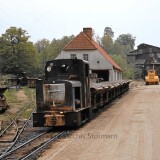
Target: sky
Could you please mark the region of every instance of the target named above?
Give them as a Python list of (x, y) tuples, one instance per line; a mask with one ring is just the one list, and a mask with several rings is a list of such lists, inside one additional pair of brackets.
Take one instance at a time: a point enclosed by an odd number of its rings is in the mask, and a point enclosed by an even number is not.
[(91, 27), (94, 31), (96, 35), (102, 37), (105, 27), (111, 27), (114, 33), (114, 40), (121, 34), (125, 34), (130, 33), (134, 37), (136, 37), (136, 43), (135, 47), (136, 49), (138, 44), (145, 43), (160, 47), (160, 0), (91, 0), (26, 0), (0, 0), (0, 35), (5, 33), (6, 30), (12, 26), (20, 28), (19, 27), (27, 31), (30, 36), (30, 41), (35, 42), (44, 38), (51, 41), (55, 38), (58, 39), (64, 36), (76, 35), (80, 33), (85, 27)]

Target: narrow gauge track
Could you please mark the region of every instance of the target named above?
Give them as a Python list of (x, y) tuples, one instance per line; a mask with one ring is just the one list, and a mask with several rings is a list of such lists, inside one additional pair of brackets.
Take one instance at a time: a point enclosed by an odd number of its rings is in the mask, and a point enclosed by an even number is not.
[[(16, 144), (18, 139), (23, 132), (26, 126), (31, 118), (33, 112), (35, 108), (33, 108), (32, 105), (32, 101), (31, 103), (23, 107), (21, 111), (19, 112), (15, 118), (12, 118), (9, 114), (5, 113), (5, 115), (11, 119), (11, 121), (3, 130), (0, 134), (1, 140), (0, 139), (0, 144), (3, 148), (0, 150), (0, 154), (6, 153), (12, 149), (15, 144)], [(22, 121), (23, 120), (20, 120), (22, 114), (26, 111), (29, 107), (32, 107), (32, 108), (31, 113), (30, 113), (28, 118)]]
[[(5, 113), (3, 114), (8, 117), (11, 121), (11, 123), (8, 123), (10, 124), (6, 126), (4, 130), (3, 128), (3, 131), (0, 133), (0, 137), (5, 136), (5, 133), (8, 132), (6, 131), (10, 129), (12, 125), (14, 126), (15, 124), (16, 132), (15, 136), (18, 132), (18, 126), (15, 119), (12, 118), (9, 114)], [(9, 143), (13, 141), (10, 140), (0, 140), (0, 143)]]
[[(3, 130), (0, 134), (0, 137), (4, 137), (0, 139), (4, 139), (2, 140), (0, 140), (0, 143), (11, 143), (17, 139), (18, 137), (23, 131), (26, 125), (31, 117), (33, 112), (35, 108), (33, 108), (32, 105), (32, 101), (31, 103), (23, 107), (21, 111), (19, 112), (15, 118), (12, 118), (9, 114), (5, 113), (6, 116), (10, 118), (8, 119), (11, 119), (11, 123), (8, 124)], [(24, 121), (20, 120), (21, 115), (25, 112), (25, 110), (29, 108), (30, 106), (31, 108), (32, 106), (32, 110), (28, 118)], [(14, 129), (15, 131), (16, 129), (14, 136), (12, 136), (12, 139), (6, 139), (7, 135), (6, 133), (8, 132), (9, 134), (12, 126)]]
[(39, 154), (40, 151), (47, 147), (47, 145), (54, 141), (55, 141), (60, 138), (62, 138), (70, 133), (69, 132), (69, 131), (58, 132), (54, 132), (49, 130), (49, 131), (43, 133), (37, 136), (22, 144), (16, 148), (7, 152), (1, 156), (0, 155), (0, 159), (7, 160), (9, 159), (24, 160), (28, 159), (32, 157), (37, 158)]

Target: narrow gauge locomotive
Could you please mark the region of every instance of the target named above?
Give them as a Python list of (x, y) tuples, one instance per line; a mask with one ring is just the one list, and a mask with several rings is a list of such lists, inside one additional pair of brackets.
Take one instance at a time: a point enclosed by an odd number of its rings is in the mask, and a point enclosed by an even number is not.
[(54, 60), (46, 62), (45, 73), (45, 80), (38, 80), (36, 87), (36, 111), (33, 115), (33, 127), (52, 126), (64, 126), (71, 127), (80, 126), (91, 118), (93, 113), (101, 107), (112, 101), (113, 99), (122, 94), (129, 88), (129, 81), (125, 80), (113, 82), (113, 83), (106, 82), (102, 82), (96, 83), (94, 74), (89, 74), (89, 63), (86, 61), (78, 59), (57, 59), (59, 60)]

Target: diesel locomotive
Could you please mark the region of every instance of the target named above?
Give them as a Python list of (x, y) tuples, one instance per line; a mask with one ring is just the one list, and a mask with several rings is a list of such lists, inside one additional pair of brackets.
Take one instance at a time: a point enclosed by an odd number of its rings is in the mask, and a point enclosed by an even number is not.
[(36, 110), (33, 114), (33, 127), (44, 127), (57, 126), (76, 127), (81, 125), (91, 119), (93, 114), (100, 108), (107, 104), (117, 97), (124, 93), (124, 92), (128, 90), (130, 81), (126, 80), (116, 81), (111, 83), (107, 82), (103, 82), (100, 78), (98, 78), (96, 74), (90, 73), (89, 62), (83, 60), (77, 59), (56, 59), (58, 60), (47, 61), (45, 68), (45, 76), (44, 80), (38, 80), (36, 87)]

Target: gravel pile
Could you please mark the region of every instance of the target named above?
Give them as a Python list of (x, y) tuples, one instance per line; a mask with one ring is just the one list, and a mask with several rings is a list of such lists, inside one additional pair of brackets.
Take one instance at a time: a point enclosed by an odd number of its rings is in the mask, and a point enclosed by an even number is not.
[(131, 80), (130, 87), (131, 88), (136, 88), (142, 86), (146, 85), (145, 84), (144, 80), (133, 80), (132, 82)]

